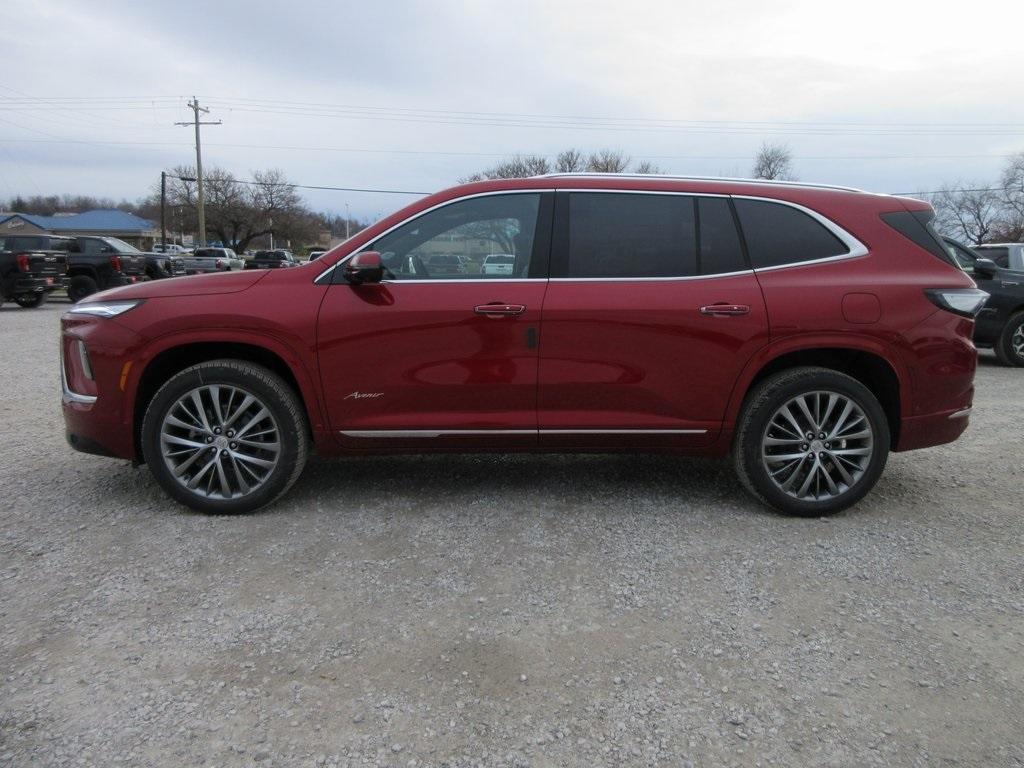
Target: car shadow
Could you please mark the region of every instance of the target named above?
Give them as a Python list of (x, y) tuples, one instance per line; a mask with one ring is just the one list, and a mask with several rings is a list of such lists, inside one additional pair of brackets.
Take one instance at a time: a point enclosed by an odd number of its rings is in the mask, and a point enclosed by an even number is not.
[(744, 492), (728, 460), (684, 457), (659, 454), (523, 454), (446, 454), (352, 457), (337, 459), (311, 459), (299, 481), (280, 503), (295, 507), (376, 507), (407, 510), (422, 507), (457, 507), (471, 510), (474, 505), (498, 503), (512, 511), (545, 506), (569, 511), (600, 507), (639, 508), (718, 507), (763, 509)]

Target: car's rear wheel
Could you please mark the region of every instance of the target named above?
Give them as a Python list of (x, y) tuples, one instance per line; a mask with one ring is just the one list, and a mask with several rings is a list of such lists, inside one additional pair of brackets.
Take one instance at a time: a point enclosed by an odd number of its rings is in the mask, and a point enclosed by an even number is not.
[(874, 393), (854, 378), (833, 370), (814, 367), (793, 368), (768, 377), (750, 393), (740, 418), (734, 446), (734, 461), (738, 475), (747, 489), (764, 503), (784, 513), (805, 516), (827, 515), (845, 509), (863, 498), (876, 483), (886, 463), (890, 444), (890, 432), (886, 416)]
[(147, 409), (142, 426), (142, 446), (145, 459), (158, 482), (176, 500), (199, 511), (221, 514), (247, 513), (273, 502), (292, 486), (302, 471), (310, 446), (303, 406), (293, 389), (276, 374), (262, 366), (239, 360), (215, 360), (192, 366), (172, 377), (154, 396)]
[(1005, 365), (1020, 367), (1024, 366), (1024, 312), (1019, 312), (1011, 317), (1005, 326), (999, 338), (994, 346), (995, 353), (1000, 362)]
[(87, 275), (74, 275), (70, 280), (67, 290), (68, 298), (73, 302), (77, 302), (86, 297), (98, 291), (98, 285), (92, 278)]
[(39, 292), (34, 294), (15, 297), (15, 300), (18, 305), (24, 308), (35, 308), (40, 306), (46, 301), (46, 296), (44, 292)]

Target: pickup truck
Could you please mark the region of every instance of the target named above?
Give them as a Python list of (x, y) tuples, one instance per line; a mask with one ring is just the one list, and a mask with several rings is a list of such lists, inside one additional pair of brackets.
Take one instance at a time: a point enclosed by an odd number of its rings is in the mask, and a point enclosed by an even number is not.
[(68, 263), (67, 244), (63, 242), (64, 248), (39, 248), (38, 238), (33, 236), (10, 236), (0, 239), (0, 303), (11, 299), (23, 308), (33, 308), (43, 304), (49, 292), (62, 286), (66, 275)]
[(283, 249), (277, 249), (275, 250), (265, 250), (257, 251), (252, 258), (246, 261), (245, 266), (246, 269), (267, 269), (286, 268), (299, 266), (290, 251)]
[(95, 236), (73, 236), (69, 249), (69, 274), (68, 296), (74, 303), (97, 291), (144, 281), (149, 279), (146, 274), (147, 264), (146, 255), (129, 244), (116, 238)]
[(971, 249), (981, 257), (991, 259), (998, 267), (1016, 271), (1024, 271), (1024, 243), (993, 243), (975, 246)]
[(246, 265), (245, 260), (240, 257), (230, 248), (216, 247), (197, 248), (193, 254), (185, 254), (179, 257), (183, 264), (186, 274), (192, 275), (214, 272), (242, 270)]
[[(969, 248), (950, 238), (944, 238), (946, 246), (963, 269), (971, 274), (980, 289), (991, 295), (975, 319), (974, 342), (979, 347), (991, 347), (999, 361), (1005, 365), (1024, 367), (1024, 270), (1007, 268), (991, 258), (990, 254), (999, 255), (998, 249), (1007, 246), (978, 246)], [(1014, 263), (1012, 259), (1001, 263)], [(1010, 248), (1009, 257), (1014, 252)]]

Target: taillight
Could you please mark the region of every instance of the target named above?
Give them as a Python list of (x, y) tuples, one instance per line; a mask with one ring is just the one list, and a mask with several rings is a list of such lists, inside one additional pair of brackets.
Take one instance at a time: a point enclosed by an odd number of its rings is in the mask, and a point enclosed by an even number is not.
[(222, 261), (218, 258), (215, 262), (215, 266), (218, 270), (222, 267)]
[(30, 265), (29, 256), (23, 253), (16, 256), (16, 261), (18, 269), (22, 272), (26, 272), (26, 273), (30, 271)]
[(113, 255), (115, 256), (110, 256), (110, 263), (112, 268), (116, 271), (122, 271), (122, 264), (121, 260), (119, 256)]
[(976, 288), (952, 288), (948, 289), (929, 289), (924, 291), (929, 300), (941, 309), (961, 316), (973, 319), (983, 307), (988, 298), (989, 294)]

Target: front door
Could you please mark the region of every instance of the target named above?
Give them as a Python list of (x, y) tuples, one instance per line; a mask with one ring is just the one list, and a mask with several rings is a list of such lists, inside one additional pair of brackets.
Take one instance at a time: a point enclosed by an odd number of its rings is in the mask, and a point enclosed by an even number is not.
[[(380, 284), (354, 285), (335, 280), (326, 294), (318, 320), (318, 351), (321, 377), (331, 424), (344, 445), (355, 448), (418, 447), (488, 448), (536, 444), (536, 403), (539, 325), (545, 292), (552, 202), (552, 194), (532, 192), (485, 195), (459, 200), (427, 212), (385, 234), (362, 249), (381, 252), (386, 277)], [(495, 255), (505, 256), (512, 269), (484, 271)]]
[(717, 437), (731, 391), (744, 363), (768, 340), (768, 320), (759, 284), (746, 262), (728, 197), (668, 194), (584, 191), (559, 193), (553, 241), (551, 280), (545, 302), (542, 327), (538, 414), (541, 445), (553, 447), (628, 446), (697, 447)]

